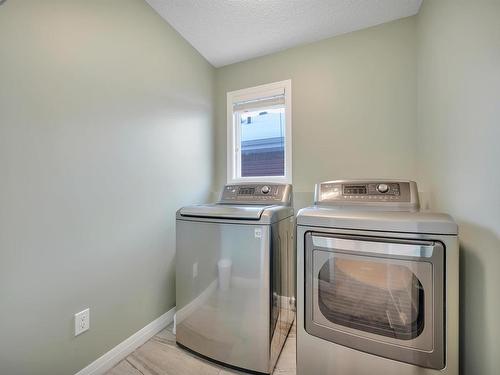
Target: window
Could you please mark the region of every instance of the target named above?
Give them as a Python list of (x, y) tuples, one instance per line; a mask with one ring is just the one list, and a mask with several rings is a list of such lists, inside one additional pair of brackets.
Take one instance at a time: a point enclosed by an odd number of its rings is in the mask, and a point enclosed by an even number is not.
[(227, 93), (228, 129), (228, 141), (227, 170), (229, 183), (251, 181), (259, 181), (292, 183), (291, 169), (291, 81), (288, 80)]

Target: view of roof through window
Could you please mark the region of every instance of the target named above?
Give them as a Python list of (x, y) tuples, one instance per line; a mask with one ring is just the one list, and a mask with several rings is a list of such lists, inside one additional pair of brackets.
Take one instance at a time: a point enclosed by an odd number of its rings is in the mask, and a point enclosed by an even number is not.
[(266, 176), (284, 176), (285, 170), (285, 108), (277, 108), (261, 109), (253, 111), (242, 112), (240, 117), (241, 133), (241, 177)]

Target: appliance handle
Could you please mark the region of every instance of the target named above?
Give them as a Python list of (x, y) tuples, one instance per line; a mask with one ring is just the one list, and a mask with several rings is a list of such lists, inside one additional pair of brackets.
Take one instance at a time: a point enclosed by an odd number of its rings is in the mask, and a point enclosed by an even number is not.
[(358, 253), (366, 253), (393, 256), (403, 256), (417, 258), (431, 258), (433, 254), (435, 243), (430, 241), (417, 241), (397, 242), (386, 239), (380, 239), (380, 240), (363, 237), (352, 236), (332, 237), (313, 235), (312, 239), (314, 247), (318, 247), (345, 252)]

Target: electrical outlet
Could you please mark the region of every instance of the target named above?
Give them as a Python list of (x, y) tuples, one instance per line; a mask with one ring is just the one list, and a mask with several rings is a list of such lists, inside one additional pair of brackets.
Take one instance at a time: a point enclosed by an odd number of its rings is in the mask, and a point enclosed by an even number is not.
[(74, 318), (75, 322), (75, 336), (77, 336), (88, 330), (90, 327), (90, 309), (88, 308), (76, 314), (75, 314)]

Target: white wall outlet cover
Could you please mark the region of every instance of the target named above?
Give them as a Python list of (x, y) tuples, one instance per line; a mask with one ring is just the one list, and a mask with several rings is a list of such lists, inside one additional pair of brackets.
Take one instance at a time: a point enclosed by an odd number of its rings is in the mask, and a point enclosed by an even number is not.
[(90, 309), (88, 308), (76, 314), (75, 314), (74, 318), (75, 328), (75, 336), (77, 336), (88, 330), (90, 327)]

